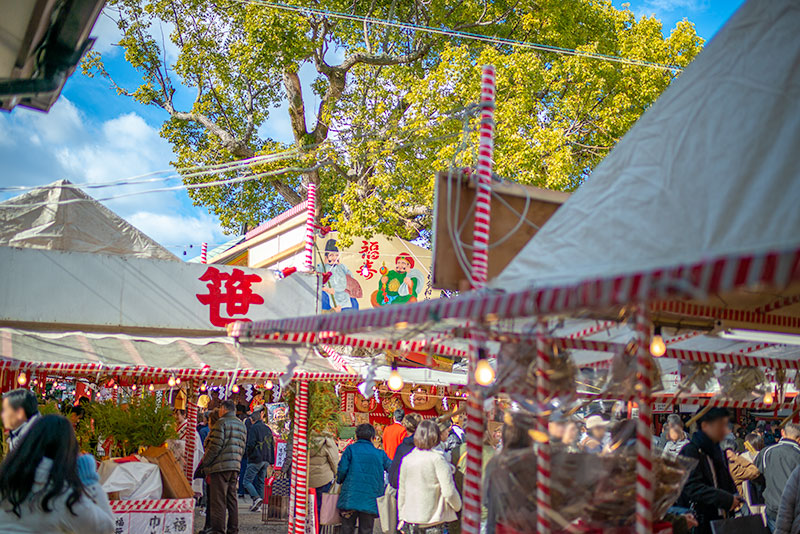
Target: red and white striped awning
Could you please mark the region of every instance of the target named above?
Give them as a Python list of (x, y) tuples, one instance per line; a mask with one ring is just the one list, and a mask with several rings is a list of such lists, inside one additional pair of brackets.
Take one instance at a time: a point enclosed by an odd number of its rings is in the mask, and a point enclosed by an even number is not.
[(293, 358), (297, 361), (292, 377), (301, 380), (352, 380), (354, 376), (335, 352), (330, 350), (318, 351), (309, 346), (285, 347), (250, 347), (240, 346), (225, 338), (174, 338), (84, 333), (80, 332), (52, 333), (38, 332), (0, 327), (0, 369), (14, 371), (19, 370), (57, 376), (117, 378), (123, 382), (166, 381), (170, 376), (211, 381), (226, 381), (233, 377), (241, 383), (279, 377), (286, 372)]

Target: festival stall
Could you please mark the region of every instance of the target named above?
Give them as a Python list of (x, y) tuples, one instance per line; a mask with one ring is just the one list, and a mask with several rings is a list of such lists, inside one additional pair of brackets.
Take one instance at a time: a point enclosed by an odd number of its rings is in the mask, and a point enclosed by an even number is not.
[[(3, 223), (0, 252), (4, 273), (0, 283), (0, 381), (4, 391), (27, 384), (41, 392), (52, 387), (75, 389), (75, 397), (95, 396), (132, 407), (135, 399), (161, 398), (154, 411), (183, 392), (187, 416), (184, 428), (195, 428), (199, 394), (213, 392), (213, 396), (227, 396), (248, 385), (274, 382), (274, 390), (285, 389), (293, 379), (302, 393), (309, 381), (350, 380), (353, 376), (337, 353), (325, 347), (241, 347), (225, 336), (224, 326), (236, 319), (272, 318), (316, 311), (317, 275), (303, 273), (284, 279), (281, 273), (228, 266), (186, 264), (74, 186), (61, 181), (0, 203), (0, 219)], [(191, 491), (169, 491), (164, 462), (175, 467), (170, 455), (154, 450), (163, 479), (163, 498), (113, 500), (118, 532), (192, 532), (194, 505)], [(195, 433), (186, 431), (184, 438), (183, 475), (173, 469), (169, 479), (186, 487), (194, 474)], [(132, 451), (143, 443), (130, 443)]]
[[(491, 177), (494, 77), (492, 68), (484, 69), (475, 230), (472, 263), (475, 291), (457, 297), (356, 312), (234, 324), (229, 330), (241, 342), (322, 342), (387, 349), (435, 350), (435, 344), (453, 338), (470, 341), (472, 366), (467, 429), (468, 457), (464, 492), (463, 531), (476, 534), (480, 527), (482, 404), (484, 395), (505, 391), (528, 405), (536, 452), (532, 471), (536, 505), (525, 527), (545, 534), (581, 522), (590, 529), (597, 506), (564, 509), (564, 487), (551, 484), (560, 472), (578, 473), (550, 451), (546, 419), (554, 404), (607, 399), (634, 401), (638, 407), (632, 453), (607, 471), (590, 471), (632, 490), (628, 495), (609, 487), (612, 505), (622, 504), (615, 517), (639, 534), (649, 534), (665, 509), (665, 483), (679, 486), (685, 469), (653, 457), (651, 435), (652, 407), (661, 394), (661, 358), (680, 362), (680, 381), (674, 395), (684, 404), (742, 407), (764, 410), (798, 407), (785, 399), (790, 379), (797, 381), (797, 336), (800, 332), (800, 213), (795, 206), (800, 194), (800, 163), (793, 152), (800, 141), (800, 42), (795, 38), (800, 16), (792, 1), (747, 2), (634, 126), (579, 189), (557, 212), (485, 292)], [(594, 361), (608, 361), (610, 379), (601, 392), (576, 390), (573, 353), (606, 353)], [(577, 336), (565, 329), (564, 316), (598, 322)], [(491, 384), (494, 377), (485, 372), (491, 353), (497, 354), (496, 389), (481, 388), (476, 382)], [(720, 394), (710, 398), (691, 395), (715, 381), (720, 382)], [(596, 339), (608, 331), (617, 333), (618, 340)], [(294, 533), (302, 532), (303, 523), (295, 522)], [(763, 368), (774, 369), (772, 381)]]

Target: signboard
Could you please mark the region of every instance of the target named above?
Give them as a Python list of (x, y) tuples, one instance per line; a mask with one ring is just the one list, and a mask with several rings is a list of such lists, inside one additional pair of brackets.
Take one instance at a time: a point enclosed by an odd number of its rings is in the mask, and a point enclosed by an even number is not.
[(171, 500), (114, 501), (110, 502), (114, 516), (114, 534), (191, 534), (193, 530), (193, 517), (194, 499), (175, 499)]
[(316, 239), (315, 264), (317, 272), (323, 273), (319, 299), (322, 313), (338, 312), (348, 310), (388, 306), (439, 297), (440, 292), (431, 288), (431, 251), (404, 240), (377, 235), (369, 239), (355, 238), (351, 246), (345, 247), (339, 245), (336, 231)]
[(652, 413), (656, 414), (661, 413), (673, 413), (673, 406), (671, 402), (654, 402), (652, 406)]
[(280, 281), (274, 271), (233, 266), (188, 263), (85, 253), (0, 247), (0, 260), (4, 276), (0, 277), (0, 325), (27, 326), (65, 325), (86, 331), (144, 332), (220, 334), (227, 324), (236, 320), (262, 320), (315, 314), (318, 276), (299, 272)]

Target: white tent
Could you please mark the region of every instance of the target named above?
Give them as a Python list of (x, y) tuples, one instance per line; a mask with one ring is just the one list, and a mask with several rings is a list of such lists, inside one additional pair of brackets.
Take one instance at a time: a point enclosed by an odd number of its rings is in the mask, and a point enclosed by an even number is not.
[(513, 291), (532, 286), (571, 284), (588, 279), (601, 279), (702, 262), (711, 258), (797, 250), (800, 246), (800, 158), (796, 155), (800, 146), (800, 3), (796, 0), (749, 1), (739, 9), (719, 33), (631, 129), (585, 182), (542, 228), (491, 286)]
[(60, 180), (0, 203), (0, 245), (27, 248), (96, 253), (134, 257), (178, 261), (179, 259), (162, 246), (100, 203), (66, 180)]

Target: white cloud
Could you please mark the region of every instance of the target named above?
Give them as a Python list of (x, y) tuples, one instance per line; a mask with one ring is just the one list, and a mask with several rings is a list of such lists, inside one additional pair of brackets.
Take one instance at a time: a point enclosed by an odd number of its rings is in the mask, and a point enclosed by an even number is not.
[(645, 0), (646, 8), (669, 12), (679, 10), (687, 10), (692, 12), (705, 11), (709, 6), (708, 0)]
[(190, 216), (185, 216), (174, 214), (155, 213), (148, 211), (139, 211), (125, 218), (146, 234), (160, 243), (173, 247), (177, 245), (208, 243), (219, 243), (228, 239), (222, 233), (217, 222), (210, 215)]
[[(168, 143), (137, 113), (125, 113), (98, 124), (88, 119), (63, 95), (48, 114), (18, 108), (11, 114), (0, 114), (0, 159), (3, 163), (2, 185), (41, 185), (64, 178), (76, 183), (99, 183), (139, 176), (149, 173), (170, 169), (169, 162), (173, 155)], [(197, 244), (202, 242), (219, 243), (226, 240), (217, 221), (201, 208), (192, 207), (185, 191), (133, 195), (104, 202), (108, 207), (158, 241), (166, 245)], [(159, 181), (133, 186), (118, 186), (87, 189), (87, 193), (98, 199), (178, 184), (177, 180), (167, 182)], [(180, 254), (181, 247), (173, 248), (173, 252)], [(14, 195), (5, 194), (0, 199)]]
[(117, 45), (122, 35), (117, 25), (118, 16), (116, 10), (110, 6), (106, 6), (101, 13), (96, 22), (90, 35), (96, 39), (92, 49), (104, 55), (114, 55), (121, 49)]

